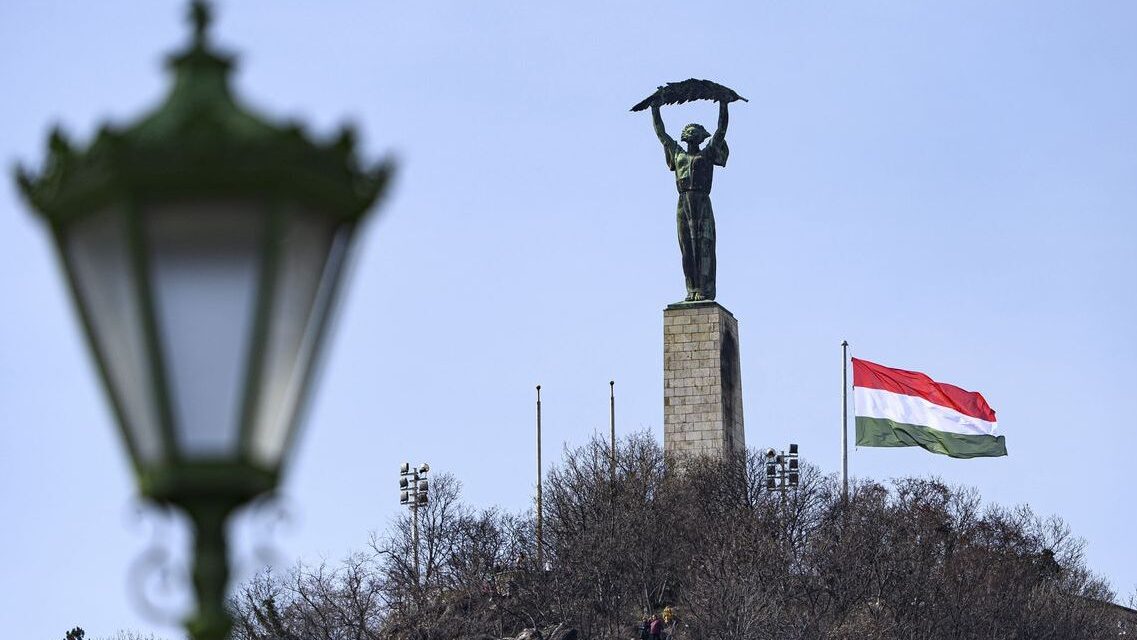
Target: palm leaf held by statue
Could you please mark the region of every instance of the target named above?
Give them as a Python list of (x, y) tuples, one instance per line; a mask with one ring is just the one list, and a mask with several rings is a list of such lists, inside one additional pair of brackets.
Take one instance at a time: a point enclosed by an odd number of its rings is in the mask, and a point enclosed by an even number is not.
[(697, 100), (708, 100), (727, 103), (739, 100), (749, 101), (733, 90), (723, 85), (708, 80), (691, 78), (680, 82), (672, 82), (660, 87), (652, 94), (631, 108), (633, 112), (645, 110), (654, 104), (664, 105), (684, 103)]

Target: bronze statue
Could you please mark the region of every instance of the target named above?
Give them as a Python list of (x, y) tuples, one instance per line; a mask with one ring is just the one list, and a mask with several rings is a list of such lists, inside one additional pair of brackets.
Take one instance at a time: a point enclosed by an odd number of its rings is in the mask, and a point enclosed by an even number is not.
[[(710, 81), (692, 79), (660, 87), (654, 94), (635, 106), (633, 112), (651, 108), (655, 132), (664, 148), (667, 166), (675, 175), (679, 196), (677, 208), (677, 228), (687, 292), (686, 301), (714, 300), (716, 293), (715, 223), (710, 198), (714, 165), (725, 166), (730, 152), (725, 140), (728, 121), (728, 103), (735, 100), (746, 100), (733, 91)], [(716, 100), (719, 104), (718, 126), (714, 134), (709, 134), (703, 126), (694, 123), (684, 126), (680, 140), (687, 145), (685, 149), (666, 133), (660, 112), (660, 105), (686, 102), (695, 99)], [(704, 148), (699, 147), (707, 138), (711, 138)]]

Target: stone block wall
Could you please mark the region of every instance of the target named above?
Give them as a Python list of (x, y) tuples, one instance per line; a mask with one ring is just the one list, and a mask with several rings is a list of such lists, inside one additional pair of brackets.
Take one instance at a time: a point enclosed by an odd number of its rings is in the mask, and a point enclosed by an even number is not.
[(684, 455), (708, 455), (721, 457), (727, 452), (744, 450), (745, 446), (737, 319), (726, 309), (714, 301), (672, 304), (664, 310), (664, 444), (666, 452)]

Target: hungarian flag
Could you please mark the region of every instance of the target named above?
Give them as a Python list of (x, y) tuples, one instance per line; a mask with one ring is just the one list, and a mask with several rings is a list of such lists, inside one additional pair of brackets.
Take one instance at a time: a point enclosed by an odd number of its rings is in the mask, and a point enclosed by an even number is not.
[(919, 446), (929, 451), (957, 458), (1006, 456), (1005, 437), (997, 434), (996, 415), (981, 394), (933, 380), (925, 374), (887, 367), (853, 357), (854, 407), (857, 445), (877, 447)]

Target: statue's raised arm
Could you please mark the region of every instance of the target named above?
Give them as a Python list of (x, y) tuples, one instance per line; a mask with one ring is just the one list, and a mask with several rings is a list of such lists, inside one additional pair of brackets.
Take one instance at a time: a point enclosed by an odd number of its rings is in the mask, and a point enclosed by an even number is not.
[(719, 112), (717, 128), (714, 137), (720, 138), (724, 138), (727, 130), (729, 118), (728, 111), (728, 102), (720, 101), (719, 104)]
[(652, 104), (651, 108), (654, 130), (659, 141), (665, 146), (672, 144), (676, 144), (674, 140), (666, 132), (664, 123), (662, 119), (659, 104)]

